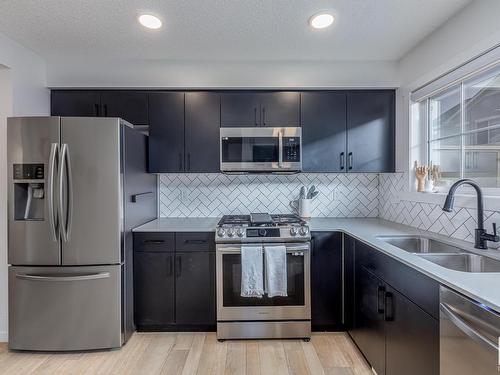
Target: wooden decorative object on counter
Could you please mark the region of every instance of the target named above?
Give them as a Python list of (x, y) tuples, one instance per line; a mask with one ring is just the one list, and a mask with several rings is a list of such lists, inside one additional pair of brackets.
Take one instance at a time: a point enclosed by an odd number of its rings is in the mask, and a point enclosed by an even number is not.
[(418, 192), (424, 192), (425, 190), (425, 182), (428, 172), (428, 168), (426, 165), (418, 166), (418, 162), (416, 160), (414, 164), (416, 178), (418, 182), (417, 189)]

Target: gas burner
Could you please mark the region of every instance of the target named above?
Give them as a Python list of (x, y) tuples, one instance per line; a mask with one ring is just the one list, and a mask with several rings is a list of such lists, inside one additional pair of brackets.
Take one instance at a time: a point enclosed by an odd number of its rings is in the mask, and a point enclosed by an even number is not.
[(216, 231), (216, 243), (262, 242), (296, 242), (309, 241), (311, 238), (307, 222), (296, 215), (292, 214), (278, 214), (272, 215), (265, 213), (253, 213), (249, 215), (224, 215), (218, 223)]
[(271, 215), (272, 219), (275, 223), (279, 225), (292, 224), (306, 224), (306, 222), (297, 215), (293, 214), (277, 214), (275, 215)]

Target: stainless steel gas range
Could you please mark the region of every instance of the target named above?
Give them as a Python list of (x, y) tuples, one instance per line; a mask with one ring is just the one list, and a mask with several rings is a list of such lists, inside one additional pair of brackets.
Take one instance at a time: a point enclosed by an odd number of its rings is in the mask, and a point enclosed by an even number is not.
[[(309, 340), (311, 333), (310, 281), (310, 232), (307, 223), (295, 215), (250, 214), (225, 216), (219, 221), (216, 231), (217, 316), (217, 336), (218, 340), (249, 338), (302, 338)], [(241, 254), (242, 246), (250, 246), (257, 251), (264, 251), (266, 244), (286, 246), (287, 296), (252, 298), (241, 296)]]

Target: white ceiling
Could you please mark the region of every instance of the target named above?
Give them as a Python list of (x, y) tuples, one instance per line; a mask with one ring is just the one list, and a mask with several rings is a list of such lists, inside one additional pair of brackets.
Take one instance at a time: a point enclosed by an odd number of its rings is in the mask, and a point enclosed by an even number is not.
[[(49, 59), (82, 57), (86, 59), (101, 58), (138, 60), (151, 59), (178, 61), (195, 60), (326, 60), (333, 61), (362, 60), (397, 60), (471, 0), (336, 0), (332, 1), (310, 0), (82, 0), (2, 0), (0, 4), (0, 32)], [(309, 17), (321, 10), (328, 10), (334, 13), (336, 20), (333, 27), (325, 30), (312, 30), (307, 23)], [(151, 12), (163, 19), (164, 27), (158, 31), (146, 30), (135, 21), (140, 12)]]

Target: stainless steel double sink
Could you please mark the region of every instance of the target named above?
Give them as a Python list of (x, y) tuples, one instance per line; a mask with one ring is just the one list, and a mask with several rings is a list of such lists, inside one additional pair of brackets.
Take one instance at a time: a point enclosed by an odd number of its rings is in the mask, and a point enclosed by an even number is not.
[(500, 272), (500, 261), (492, 258), (466, 251), (458, 247), (430, 238), (423, 236), (377, 236), (376, 238), (401, 249), (418, 256), (426, 260), (448, 269), (464, 272), (484, 273), (491, 272)]

